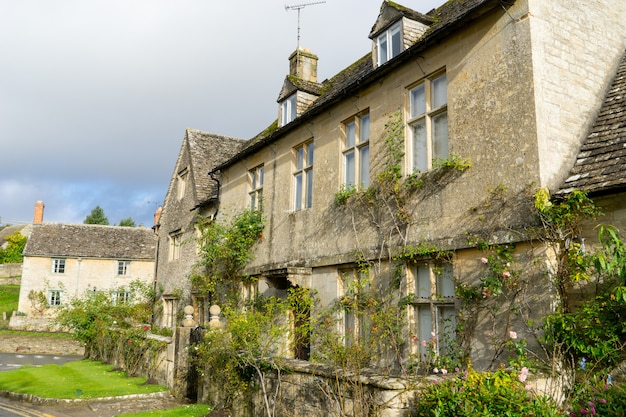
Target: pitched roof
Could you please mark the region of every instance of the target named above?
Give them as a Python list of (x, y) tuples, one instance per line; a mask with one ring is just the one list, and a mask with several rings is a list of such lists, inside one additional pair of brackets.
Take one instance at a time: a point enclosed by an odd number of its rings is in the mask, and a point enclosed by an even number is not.
[(591, 194), (601, 194), (626, 189), (626, 51), (620, 63), (617, 74), (612, 83), (593, 126), (582, 146), (570, 175), (556, 194), (566, 194), (575, 189), (585, 191)]
[(433, 19), (429, 16), (403, 6), (391, 1), (385, 0), (381, 6), (379, 16), (372, 28), (368, 37), (373, 38), (379, 34), (401, 18), (404, 17), (429, 25), (433, 23)]
[(155, 260), (157, 236), (152, 229), (140, 227), (126, 227), (82, 224), (65, 224), (45, 223), (40, 225), (35, 225), (27, 242), (24, 252), (24, 256), (69, 257), (77, 257), (111, 259), (146, 260)]
[[(415, 44), (390, 61), (375, 69), (372, 62), (371, 51), (351, 65), (330, 79), (322, 82), (321, 96), (302, 114), (289, 124), (276, 129), (268, 128), (248, 141), (241, 151), (223, 163), (214, 168), (216, 172), (228, 166), (268, 144), (278, 139), (291, 130), (307, 122), (313, 117), (322, 112), (334, 103), (355, 92), (377, 81), (386, 76), (396, 68), (456, 30), (496, 7), (503, 7), (515, 0), (449, 0), (448, 2), (424, 15), (419, 14), (433, 20), (432, 24)], [(400, 11), (402, 15), (407, 15), (409, 9), (392, 2), (392, 7)]]
[(198, 203), (203, 203), (212, 198), (217, 197), (217, 183), (209, 177), (208, 172), (218, 165), (234, 155), (242, 146), (246, 140), (213, 134), (194, 129), (187, 129), (186, 134), (186, 140), (191, 161), (191, 165), (190, 169), (193, 171), (196, 197)]

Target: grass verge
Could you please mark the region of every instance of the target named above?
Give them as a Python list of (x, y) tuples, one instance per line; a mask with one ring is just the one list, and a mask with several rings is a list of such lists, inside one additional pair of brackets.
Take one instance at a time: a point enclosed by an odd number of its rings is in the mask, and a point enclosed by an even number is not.
[(203, 404), (190, 404), (192, 405), (178, 407), (167, 410), (159, 410), (122, 414), (115, 416), (117, 417), (200, 417), (208, 414), (211, 410), (210, 406)]
[(13, 335), (24, 336), (41, 337), (58, 338), (67, 339), (71, 339), (73, 338), (71, 334), (67, 333), (39, 332), (14, 330), (0, 329), (0, 336), (5, 335)]
[(2, 319), (2, 312), (7, 312), (7, 323), (12, 313), (17, 310), (18, 306), (19, 295), (20, 287), (19, 285), (0, 285), (0, 322), (4, 322)]
[(89, 360), (81, 360), (66, 363), (60, 366), (55, 364), (38, 367), (25, 367), (15, 370), (0, 372), (0, 389), (18, 393), (30, 394), (45, 398), (75, 399), (80, 398), (95, 398), (136, 394), (143, 394), (166, 391), (166, 387), (155, 385), (144, 385), (146, 378), (127, 378), (125, 372), (113, 371), (113, 366)]

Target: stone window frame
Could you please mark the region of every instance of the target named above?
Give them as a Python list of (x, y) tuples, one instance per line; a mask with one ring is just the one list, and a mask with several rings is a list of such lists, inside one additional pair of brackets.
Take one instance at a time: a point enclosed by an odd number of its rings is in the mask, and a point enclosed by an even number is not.
[(184, 197), (186, 192), (189, 171), (188, 168), (183, 168), (177, 175), (177, 199), (181, 201)]
[[(407, 88), (407, 124), (408, 140), (406, 141), (408, 146), (407, 153), (410, 166), (409, 173), (422, 172), (432, 169), (434, 160), (449, 158), (448, 110), (447, 77), (445, 69), (441, 69), (423, 78)], [(445, 100), (441, 102), (436, 101), (443, 96), (437, 96), (434, 92), (437, 87), (445, 87)], [(417, 107), (418, 95), (423, 95), (423, 108)], [(419, 127), (423, 131), (423, 135), (416, 137), (416, 132)], [(437, 126), (446, 128), (439, 136)], [(441, 80), (444, 84), (438, 84)]]
[(169, 261), (175, 261), (180, 259), (181, 255), (182, 235), (182, 231), (179, 229), (169, 234), (169, 255), (168, 257)]
[[(342, 156), (343, 166), (343, 185), (346, 187), (353, 186), (359, 189), (368, 188), (370, 179), (369, 175), (370, 163), (370, 142), (371, 118), (368, 109), (346, 120), (342, 124), (343, 146)], [(348, 160), (352, 154), (353, 161), (351, 168)], [(367, 124), (367, 130), (363, 127)]]
[(450, 348), (449, 343), (455, 340), (457, 307), (458, 303), (455, 294), (454, 265), (450, 262), (441, 262), (428, 259), (407, 264), (407, 291), (413, 301), (409, 303), (408, 311), (410, 331), (417, 343), (412, 344), (411, 353), (418, 354), (421, 359), (428, 355), (431, 344), (434, 340), (434, 353), (438, 355), (445, 354), (446, 350)]
[[(339, 314), (337, 318), (338, 331), (342, 338), (344, 346), (351, 346), (355, 343), (362, 337), (367, 334), (368, 323), (364, 315), (356, 315), (346, 307)], [(349, 285), (358, 277), (360, 279), (367, 279), (366, 290), (370, 289), (369, 274), (360, 270), (356, 267), (348, 267), (338, 269), (338, 276), (337, 280), (339, 300), (343, 300), (347, 295)], [(355, 296), (359, 297), (358, 290)]]
[(310, 139), (293, 148), (293, 165), (292, 169), (293, 185), (293, 211), (298, 211), (312, 207), (313, 197), (313, 180), (314, 152), (314, 140)]
[(264, 166), (265, 165), (261, 164), (248, 172), (249, 180), (249, 193), (250, 209), (255, 210), (261, 210), (262, 208), (263, 191), (264, 181)]
[(177, 318), (178, 306), (179, 299), (171, 295), (164, 295), (162, 298), (163, 307), (162, 316), (161, 320), (163, 328), (172, 328), (176, 327), (177, 322)]
[(51, 272), (54, 274), (65, 274), (66, 270), (66, 258), (52, 258), (51, 267)]

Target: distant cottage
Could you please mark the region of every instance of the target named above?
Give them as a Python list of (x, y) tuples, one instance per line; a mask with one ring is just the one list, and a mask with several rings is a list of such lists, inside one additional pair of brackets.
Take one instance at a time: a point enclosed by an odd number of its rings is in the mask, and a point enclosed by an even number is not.
[(136, 280), (152, 286), (154, 274), (157, 240), (153, 230), (140, 227), (136, 228), (98, 225), (40, 223), (34, 224), (24, 251), (24, 259), (18, 310), (21, 315), (14, 315), (11, 320), (11, 328), (45, 329), (52, 324), (48, 319), (54, 316), (55, 308), (76, 297), (83, 297), (93, 291), (103, 291), (110, 292), (115, 302), (124, 303), (130, 301), (129, 284)]

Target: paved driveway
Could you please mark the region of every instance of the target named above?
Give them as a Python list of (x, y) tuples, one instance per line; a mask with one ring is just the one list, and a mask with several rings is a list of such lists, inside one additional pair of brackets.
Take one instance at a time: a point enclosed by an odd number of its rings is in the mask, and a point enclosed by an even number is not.
[(0, 353), (0, 371), (16, 369), (24, 365), (32, 365), (37, 366), (54, 363), (61, 365), (67, 362), (72, 361), (83, 359), (83, 356), (73, 355), (64, 356), (60, 355), (34, 354), (4, 353)]

